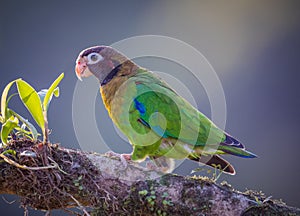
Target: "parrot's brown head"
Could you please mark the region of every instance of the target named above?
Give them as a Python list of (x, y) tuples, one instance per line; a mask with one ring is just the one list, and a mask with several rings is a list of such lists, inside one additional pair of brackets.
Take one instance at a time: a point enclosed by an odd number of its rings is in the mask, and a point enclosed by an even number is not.
[(76, 66), (75, 68), (76, 74), (79, 80), (82, 80), (83, 77), (88, 77), (92, 75), (96, 76), (100, 82), (101, 85), (105, 85), (107, 83), (116, 76), (121, 75), (119, 74), (121, 66), (125, 62), (131, 62), (127, 57), (112, 48), (108, 46), (94, 46), (96, 47), (91, 47), (84, 50), (80, 53), (76, 61)]

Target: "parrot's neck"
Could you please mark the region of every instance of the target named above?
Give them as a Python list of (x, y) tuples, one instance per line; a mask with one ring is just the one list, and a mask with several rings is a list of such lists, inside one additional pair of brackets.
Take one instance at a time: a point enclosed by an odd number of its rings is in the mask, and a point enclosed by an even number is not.
[(110, 82), (117, 74), (121, 68), (122, 66), (122, 64), (119, 65), (115, 67), (114, 68), (105, 78), (105, 79), (101, 81), (100, 79), (100, 85), (103, 86)]

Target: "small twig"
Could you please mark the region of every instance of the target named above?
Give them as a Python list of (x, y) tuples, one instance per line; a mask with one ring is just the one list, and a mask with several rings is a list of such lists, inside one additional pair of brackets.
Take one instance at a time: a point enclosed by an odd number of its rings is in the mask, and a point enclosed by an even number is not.
[(37, 170), (50, 169), (57, 168), (57, 165), (54, 165), (50, 166), (52, 165), (41, 167), (29, 167), (25, 165), (21, 165), (18, 163), (14, 161), (6, 156), (2, 154), (0, 154), (0, 157), (4, 159), (4, 161), (10, 164), (22, 169), (33, 170)]
[(48, 158), (58, 169), (60, 171), (64, 174), (66, 175), (70, 175), (70, 174), (62, 170), (57, 163), (58, 162), (55, 162), (52, 158), (48, 157)]
[(28, 216), (28, 209), (25, 205), (24, 208), (24, 216)]
[(272, 196), (267, 197), (266, 199), (264, 199), (262, 203), (266, 203), (271, 200)]
[(78, 200), (74, 198), (71, 194), (68, 194), (72, 200), (76, 202), (77, 205), (80, 209), (81, 210), (88, 216), (90, 216), (90, 215), (82, 205), (80, 204)]
[(46, 216), (50, 216), (51, 214), (51, 210), (50, 210), (46, 212), (45, 215)]

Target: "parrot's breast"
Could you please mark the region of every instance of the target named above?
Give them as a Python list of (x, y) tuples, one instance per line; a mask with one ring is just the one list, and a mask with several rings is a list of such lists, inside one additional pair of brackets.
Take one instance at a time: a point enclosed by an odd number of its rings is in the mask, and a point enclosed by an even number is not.
[(127, 79), (121, 77), (117, 77), (112, 80), (106, 85), (101, 87), (100, 90), (101, 96), (104, 104), (110, 116), (112, 117), (111, 114), (112, 106), (120, 106), (122, 105), (124, 101), (124, 97), (120, 94), (119, 88)]

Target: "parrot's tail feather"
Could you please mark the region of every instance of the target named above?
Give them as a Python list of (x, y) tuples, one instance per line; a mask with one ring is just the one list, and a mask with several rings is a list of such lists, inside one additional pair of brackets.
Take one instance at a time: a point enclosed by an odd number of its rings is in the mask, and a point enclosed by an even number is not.
[(190, 159), (207, 165), (220, 170), (226, 173), (233, 175), (235, 175), (235, 170), (234, 168), (229, 162), (217, 155), (202, 155), (199, 157), (195, 157), (195, 155), (192, 155), (188, 157)]
[(239, 148), (244, 148), (244, 145), (241, 143), (236, 139), (230, 135), (229, 134), (225, 134), (225, 140), (221, 143), (219, 144), (222, 145), (229, 146)]
[(258, 156), (246, 150), (241, 148), (232, 147), (230, 146), (220, 145), (218, 149), (223, 151), (224, 152), (228, 154), (237, 156), (245, 158), (255, 158)]

